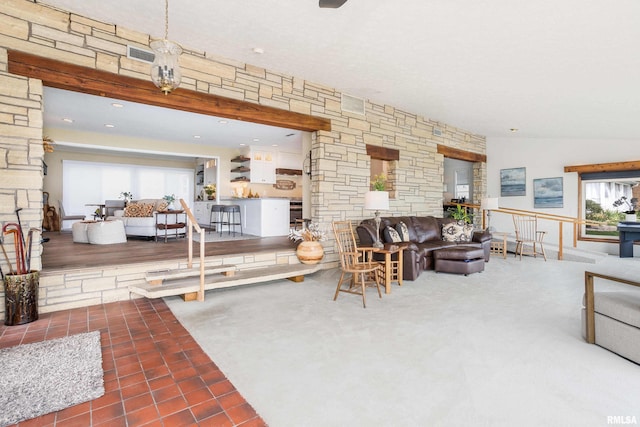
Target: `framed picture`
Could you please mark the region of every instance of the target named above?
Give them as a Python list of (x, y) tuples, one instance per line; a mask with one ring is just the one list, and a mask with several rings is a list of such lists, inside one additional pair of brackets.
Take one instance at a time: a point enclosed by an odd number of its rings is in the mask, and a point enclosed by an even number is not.
[(522, 167), (521, 168), (501, 169), (500, 172), (500, 176), (501, 196), (522, 196), (526, 195), (526, 168)]
[(558, 177), (554, 178), (533, 179), (534, 197), (534, 208), (563, 208), (563, 177)]

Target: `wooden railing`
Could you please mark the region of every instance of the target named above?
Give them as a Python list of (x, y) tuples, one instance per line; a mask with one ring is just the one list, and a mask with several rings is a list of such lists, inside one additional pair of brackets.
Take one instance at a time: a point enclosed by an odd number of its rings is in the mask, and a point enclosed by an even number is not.
[(205, 230), (200, 227), (195, 217), (189, 207), (183, 199), (180, 199), (180, 203), (188, 218), (187, 223), (188, 255), (188, 268), (193, 268), (193, 231), (194, 229), (199, 233), (200, 237), (199, 256), (200, 262), (199, 266), (200, 276), (200, 286), (197, 295), (197, 301), (204, 301), (204, 294), (205, 264), (204, 260), (205, 256)]
[[(564, 228), (565, 223), (571, 224), (573, 233), (572, 246), (577, 248), (578, 232), (578, 227), (583, 224), (600, 225), (605, 223), (590, 220), (586, 220), (574, 217), (531, 211), (509, 208), (501, 208), (497, 209), (492, 209), (491, 212), (503, 213), (513, 215), (519, 215), (535, 217), (541, 219), (553, 221), (557, 221), (559, 229), (558, 238), (558, 260), (563, 260)], [(460, 204), (461, 206), (475, 210), (482, 211), (482, 228), (486, 228), (486, 210), (482, 210), (481, 206), (476, 204)]]

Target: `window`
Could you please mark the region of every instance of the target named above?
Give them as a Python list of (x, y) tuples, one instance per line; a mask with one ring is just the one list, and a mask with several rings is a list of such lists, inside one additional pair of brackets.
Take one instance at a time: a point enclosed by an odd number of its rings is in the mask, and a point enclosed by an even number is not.
[(583, 219), (599, 222), (601, 224), (587, 224), (582, 227), (582, 237), (600, 239), (614, 239), (618, 237), (617, 226), (618, 222), (626, 219), (625, 211), (633, 210), (634, 200), (640, 198), (640, 171), (622, 171), (618, 172), (606, 172), (584, 173), (580, 175), (582, 202)]
[(63, 204), (67, 213), (90, 213), (96, 208), (85, 205), (93, 203), (102, 203), (106, 200), (119, 199), (120, 192), (131, 192), (135, 199), (161, 198), (166, 195), (175, 194), (177, 201), (181, 198), (191, 201), (194, 190), (194, 170), (190, 169), (142, 166), (136, 165), (101, 163), (63, 160)]

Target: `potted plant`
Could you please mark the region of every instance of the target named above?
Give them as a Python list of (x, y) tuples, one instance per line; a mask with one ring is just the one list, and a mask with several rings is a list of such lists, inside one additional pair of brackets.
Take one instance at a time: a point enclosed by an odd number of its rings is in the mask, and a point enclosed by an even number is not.
[(472, 223), (473, 218), (470, 214), (469, 216), (467, 209), (462, 207), (459, 203), (456, 207), (456, 209), (450, 208), (447, 210), (451, 213), (450, 214), (453, 219), (457, 220), (458, 223)]
[(289, 239), (295, 242), (299, 242), (296, 252), (298, 259), (305, 264), (318, 264), (324, 255), (324, 251), (322, 245), (318, 242), (326, 240), (326, 235), (324, 231), (320, 229), (319, 225), (314, 223), (310, 223), (301, 230), (291, 229), (289, 235)]
[(381, 173), (382, 174), (375, 175), (373, 180), (371, 184), (372, 184), (373, 190), (378, 191), (385, 191), (386, 189), (386, 183), (387, 179), (385, 174)]
[(206, 192), (208, 200), (214, 200), (216, 196), (216, 184), (208, 184), (204, 187), (204, 191)]
[(624, 195), (617, 200), (613, 202), (613, 206), (617, 208), (623, 206), (626, 210), (622, 212), (626, 215), (626, 221), (636, 221), (637, 219), (636, 212), (638, 208), (638, 198), (633, 198), (629, 199)]
[(175, 194), (170, 194), (172, 195), (166, 195), (162, 198), (167, 202), (167, 210), (173, 210), (174, 208), (173, 204), (175, 201)]
[(124, 199), (125, 207), (131, 202), (133, 198), (133, 194), (130, 192), (121, 192), (119, 196), (119, 198), (120, 198)]

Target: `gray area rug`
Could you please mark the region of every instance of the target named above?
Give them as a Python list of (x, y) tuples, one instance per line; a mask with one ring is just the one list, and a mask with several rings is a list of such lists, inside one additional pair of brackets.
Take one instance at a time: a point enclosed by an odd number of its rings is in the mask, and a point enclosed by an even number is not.
[[(210, 242), (236, 241), (243, 240), (256, 239), (260, 237), (254, 235), (250, 235), (245, 233), (242, 235), (238, 232), (236, 232), (235, 237), (232, 232), (230, 235), (225, 231), (220, 236), (220, 233), (213, 231), (206, 231), (205, 234), (205, 242), (209, 243)], [(193, 233), (193, 240), (197, 242), (201, 241), (198, 233)]]
[(100, 397), (104, 394), (104, 388), (100, 331), (96, 331), (35, 343), (21, 345), (0, 350), (0, 426), (5, 426), (62, 409)]

